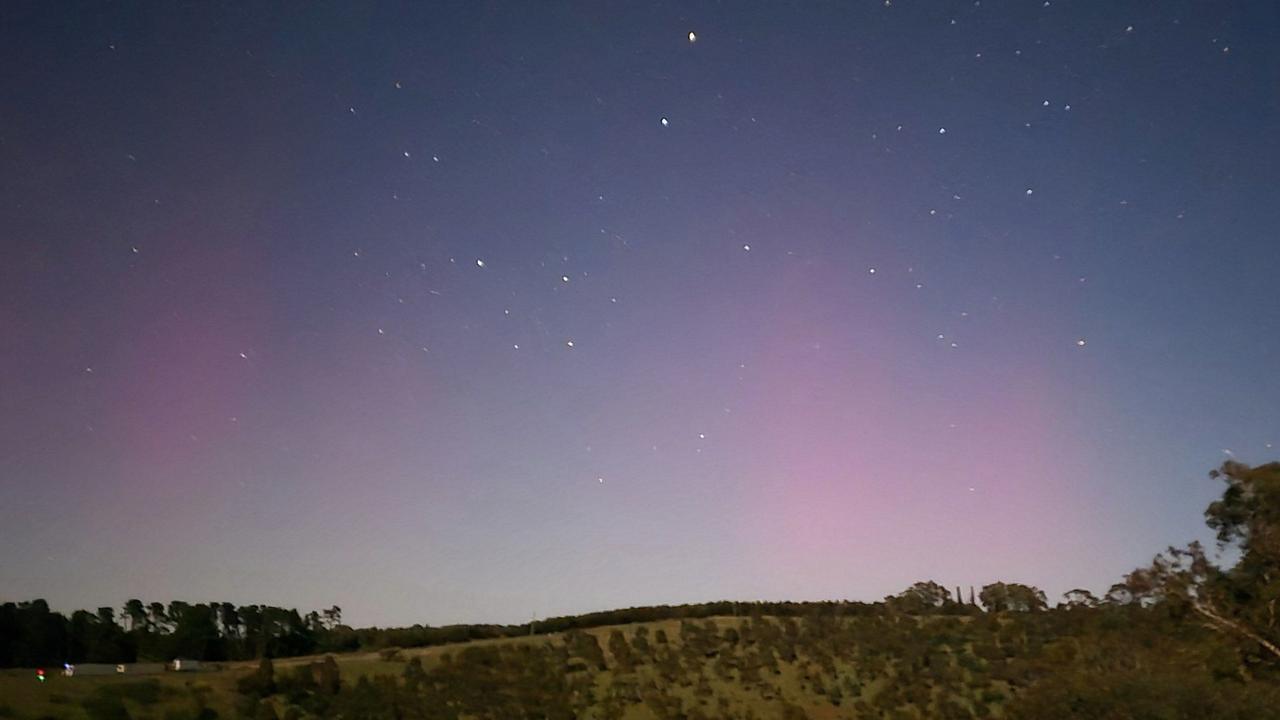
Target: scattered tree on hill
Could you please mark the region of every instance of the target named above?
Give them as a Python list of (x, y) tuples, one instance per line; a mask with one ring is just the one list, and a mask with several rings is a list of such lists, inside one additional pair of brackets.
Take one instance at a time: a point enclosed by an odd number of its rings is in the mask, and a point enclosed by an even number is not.
[(1034, 587), (1016, 583), (1010, 583), (996, 582), (983, 587), (979, 595), (979, 599), (988, 612), (1001, 612), (1010, 611), (1023, 612), (1043, 610), (1047, 607), (1047, 600), (1045, 594), (1040, 590)]
[(886, 598), (886, 604), (893, 608), (903, 612), (912, 613), (921, 613), (934, 611), (949, 605), (951, 601), (950, 593), (946, 588), (933, 581), (921, 581), (914, 584), (897, 595)]

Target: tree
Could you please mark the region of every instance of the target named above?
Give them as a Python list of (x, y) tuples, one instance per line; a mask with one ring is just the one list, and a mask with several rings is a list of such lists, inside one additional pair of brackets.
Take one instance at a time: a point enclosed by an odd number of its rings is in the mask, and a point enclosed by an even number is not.
[(123, 614), (129, 621), (129, 630), (133, 631), (144, 629), (147, 624), (147, 615), (146, 608), (140, 599), (130, 599), (125, 604), (123, 610)]
[(266, 697), (275, 691), (274, 667), (270, 658), (264, 656), (260, 662), (258, 668), (252, 673), (241, 678), (237, 682), (237, 688), (240, 694), (252, 697)]
[(608, 640), (609, 651), (615, 662), (615, 672), (627, 673), (633, 670), (634, 664), (630, 647), (621, 631), (614, 628), (610, 633)]
[(148, 605), (149, 627), (156, 632), (166, 632), (168, 628), (168, 616), (165, 609), (165, 604), (158, 602), (153, 602)]
[(1211, 629), (1236, 639), (1246, 656), (1280, 663), (1280, 532), (1280, 461), (1253, 467), (1229, 460), (1209, 475), (1227, 484), (1222, 496), (1205, 510), (1206, 524), (1215, 531), (1220, 548), (1238, 550), (1238, 560), (1233, 567), (1223, 570), (1210, 561), (1199, 542), (1192, 542), (1185, 548), (1172, 548), (1154, 558), (1150, 566), (1136, 570), (1126, 578), (1126, 584), (1134, 595), (1191, 609)]
[(1111, 605), (1127, 605), (1134, 601), (1134, 595), (1132, 591), (1126, 583), (1120, 582), (1112, 585), (1108, 590), (1104, 597), (1104, 603)]
[(241, 636), (241, 619), (238, 611), (235, 605), (229, 602), (223, 602), (218, 605), (218, 616), (223, 632), (228, 639), (234, 641), (238, 641)]
[(983, 587), (979, 594), (979, 599), (989, 612), (1015, 611), (1022, 612), (1044, 610), (1047, 606), (1047, 600), (1045, 594), (1037, 588), (1023, 584), (996, 582)]
[(908, 613), (920, 613), (933, 611), (951, 604), (951, 597), (949, 592), (944, 586), (932, 581), (921, 581), (914, 584), (897, 595), (886, 599), (886, 603), (895, 608)]
[(1067, 608), (1093, 608), (1098, 606), (1100, 602), (1089, 590), (1077, 588), (1069, 591), (1063, 594), (1064, 604)]
[(342, 612), (340, 607), (335, 605), (330, 608), (321, 612), (326, 628), (331, 630), (339, 626), (342, 620)]
[[(319, 664), (317, 681), (321, 690), (331, 695), (336, 695), (340, 692), (341, 686), (340, 670), (335, 658), (331, 655), (326, 655), (322, 663)], [(422, 668), (419, 663), (419, 670)]]

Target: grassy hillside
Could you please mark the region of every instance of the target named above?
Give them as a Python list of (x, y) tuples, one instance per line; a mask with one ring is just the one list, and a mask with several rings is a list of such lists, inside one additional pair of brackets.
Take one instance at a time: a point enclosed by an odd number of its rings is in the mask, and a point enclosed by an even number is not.
[[(320, 658), (277, 660), (268, 678), (252, 663), (225, 664), (219, 671), (129, 679), (120, 677), (53, 678), (40, 686), (29, 671), (0, 674), (0, 717), (176, 720), (196, 718), (589, 718), (623, 720), (726, 718), (789, 718), (1183, 717), (1141, 713), (1142, 704), (1177, 702), (1181, 692), (1209, 717), (1276, 718), (1280, 697), (1273, 685), (1240, 677), (1223, 683), (1220, 672), (1235, 673), (1234, 654), (1210, 635), (1154, 612), (1133, 607), (1021, 613), (917, 616), (892, 613), (871, 617), (739, 618), (655, 622), (521, 638), (335, 656), (341, 689), (326, 688)], [(1135, 714), (1106, 714), (1101, 710), (1124, 699)], [(1071, 715), (1073, 705), (1091, 713)]]

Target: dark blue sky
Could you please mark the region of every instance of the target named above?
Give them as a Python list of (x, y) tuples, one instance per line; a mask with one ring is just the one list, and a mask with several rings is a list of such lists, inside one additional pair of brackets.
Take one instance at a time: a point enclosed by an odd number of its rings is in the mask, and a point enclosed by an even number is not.
[(1101, 590), (1165, 545), (1205, 536), (1199, 515), (1217, 489), (1204, 475), (1225, 458), (1271, 461), (1280, 445), (1280, 245), (1279, 8), (1272, 2), (893, 2), (825, 3), (305, 3), (272, 5), (7, 3), (0, 16), (0, 502), (0, 600), (42, 596), (64, 609), (141, 597), (343, 607), (355, 624), (509, 620), (630, 605), (720, 599), (878, 598), (920, 579), (975, 586), (998, 579)]

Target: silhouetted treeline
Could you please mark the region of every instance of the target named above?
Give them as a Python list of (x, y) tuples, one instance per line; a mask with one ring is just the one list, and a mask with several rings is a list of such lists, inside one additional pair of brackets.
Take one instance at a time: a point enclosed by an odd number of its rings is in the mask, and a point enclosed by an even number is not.
[(182, 658), (216, 661), (302, 655), (329, 649), (326, 640), (337, 637), (342, 615), (339, 608), (301, 615), (297, 610), (258, 605), (237, 606), (231, 603), (149, 603), (131, 599), (118, 613), (112, 607), (101, 607), (95, 612), (76, 610), (70, 617), (51, 611), (44, 599), (27, 602), (0, 604), (0, 667), (58, 666), (65, 662), (115, 663)]
[(425, 647), (473, 640), (515, 637), (615, 625), (675, 619), (697, 619), (721, 616), (752, 616), (797, 617), (817, 615), (838, 616), (861, 616), (873, 614), (883, 609), (883, 604), (842, 601), (805, 602), (749, 602), (718, 601), (713, 602), (672, 606), (647, 606), (548, 618), (518, 625), (454, 625), (438, 627), (419, 625), (403, 628), (367, 628), (339, 631), (333, 639), (336, 647), (347, 649), (377, 649), (387, 647)]

